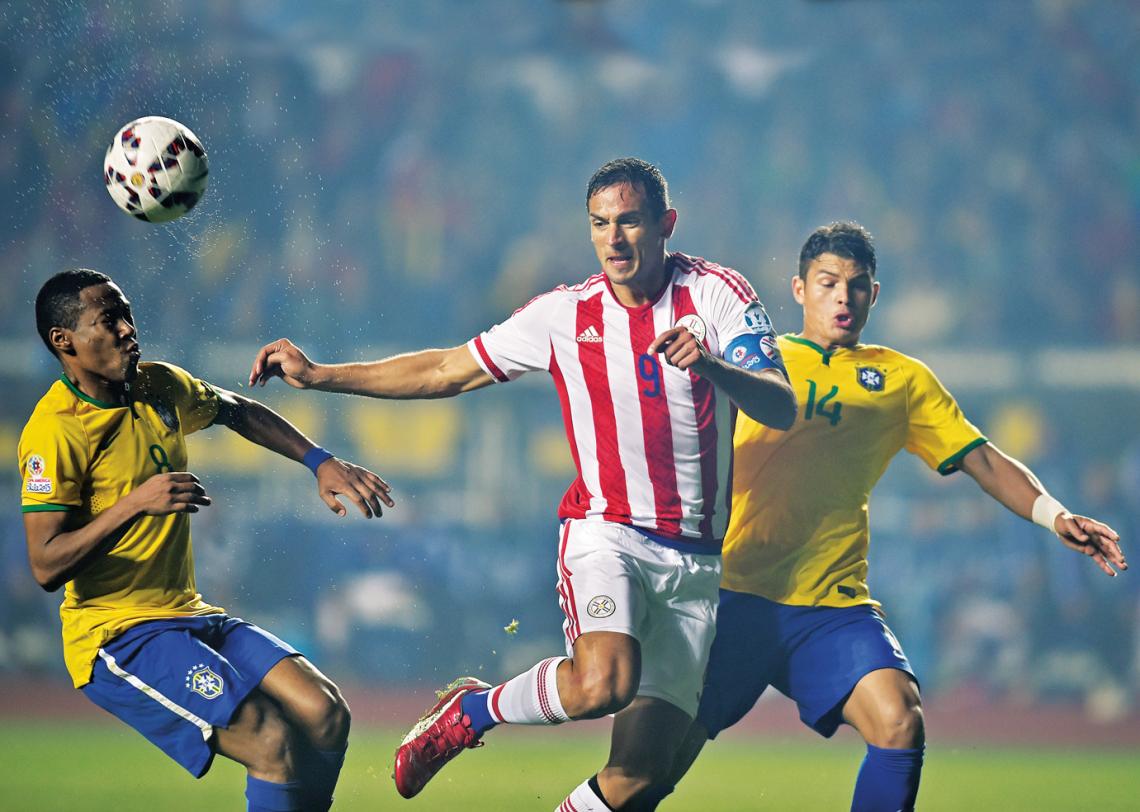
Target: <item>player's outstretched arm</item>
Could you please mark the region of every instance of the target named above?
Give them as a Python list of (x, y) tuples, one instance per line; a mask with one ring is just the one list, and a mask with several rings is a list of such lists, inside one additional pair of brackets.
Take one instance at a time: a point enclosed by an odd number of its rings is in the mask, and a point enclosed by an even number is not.
[(1017, 515), (1051, 529), (1067, 547), (1090, 557), (1107, 575), (1116, 576), (1116, 569), (1127, 570), (1127, 564), (1119, 543), (1119, 535), (1109, 526), (1091, 518), (1071, 513), (1052, 498), (1038, 479), (1024, 464), (1006, 455), (990, 443), (985, 443), (967, 454), (962, 460), (961, 469), (974, 478), (987, 493)]
[(465, 345), (447, 349), (430, 349), (371, 362), (340, 364), (321, 364), (311, 361), (301, 349), (286, 338), (265, 345), (258, 353), (251, 368), (249, 386), (264, 385), (270, 378), (279, 377), (293, 387), (393, 399), (422, 399), (450, 397), (491, 384), (495, 380), (481, 368)]
[(744, 413), (758, 422), (779, 430), (788, 430), (794, 423), (798, 409), (795, 392), (782, 372), (769, 368), (756, 372), (740, 368), (710, 354), (704, 344), (683, 326), (677, 326), (665, 331), (656, 337), (646, 351), (650, 354), (661, 353), (669, 364), (683, 370), (691, 370), (723, 390)]
[(200, 506), (208, 506), (211, 501), (196, 476), (188, 472), (171, 472), (156, 475), (100, 513), (92, 521), (82, 525), (76, 523), (76, 514), (71, 511), (28, 512), (23, 515), (30, 568), (37, 582), (47, 591), (54, 591), (77, 575), (94, 559), (110, 550), (139, 516), (197, 512)]
[[(333, 512), (343, 516), (347, 511), (337, 496), (343, 496), (353, 503), (366, 518), (382, 515), (382, 506), (394, 507), (389, 484), (373, 472), (323, 452), (283, 416), (261, 403), (217, 387), (213, 387), (219, 398), (219, 411), (215, 422), (225, 425), (250, 441), (293, 460), (311, 465), (316, 473), (319, 496)], [(319, 452), (321, 459), (312, 462), (306, 457), (311, 452)]]

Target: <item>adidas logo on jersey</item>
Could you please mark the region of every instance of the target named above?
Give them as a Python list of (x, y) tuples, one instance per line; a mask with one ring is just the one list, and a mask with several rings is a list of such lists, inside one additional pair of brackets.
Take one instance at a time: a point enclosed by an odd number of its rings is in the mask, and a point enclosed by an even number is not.
[(585, 329), (576, 337), (576, 341), (580, 343), (598, 343), (603, 341), (602, 337), (597, 331), (594, 326), (590, 325)]

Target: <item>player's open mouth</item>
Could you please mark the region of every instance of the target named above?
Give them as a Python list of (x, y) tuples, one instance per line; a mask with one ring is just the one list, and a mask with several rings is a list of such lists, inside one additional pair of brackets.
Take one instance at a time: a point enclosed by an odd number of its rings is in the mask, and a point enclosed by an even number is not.
[(611, 264), (621, 268), (626, 268), (632, 263), (632, 257), (626, 255), (610, 256), (608, 260)]
[(836, 315), (835, 322), (839, 327), (846, 329), (850, 328), (853, 323), (853, 318), (851, 314), (847, 313)]

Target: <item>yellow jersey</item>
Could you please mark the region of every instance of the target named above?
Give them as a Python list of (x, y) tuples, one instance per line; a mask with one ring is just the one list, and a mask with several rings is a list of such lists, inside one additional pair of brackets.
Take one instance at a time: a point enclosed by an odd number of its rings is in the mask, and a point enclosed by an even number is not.
[[(217, 393), (178, 367), (161, 363), (143, 363), (129, 390), (129, 406), (100, 402), (82, 393), (63, 375), (41, 398), (21, 434), (18, 450), (22, 481), (22, 511), (76, 511), (79, 525), (85, 524), (155, 474), (186, 470), (187, 456), (184, 436), (211, 424), (218, 412)], [(152, 619), (220, 613), (223, 609), (205, 603), (195, 587), (189, 513), (156, 516), (143, 515), (125, 526), (122, 536), (67, 583), (60, 611), (65, 663), (77, 689), (87, 683), (99, 648), (131, 626)]]
[(867, 587), (868, 505), (871, 491), (899, 449), (905, 448), (943, 475), (956, 471), (963, 456), (988, 441), (963, 415), (958, 405), (929, 368), (917, 360), (884, 346), (860, 345), (828, 351), (802, 337), (786, 335), (777, 340), (801, 409), (794, 426), (786, 431), (771, 429), (739, 413), (735, 427), (731, 514), (723, 548), (723, 587), (791, 605), (845, 606), (873, 603)]

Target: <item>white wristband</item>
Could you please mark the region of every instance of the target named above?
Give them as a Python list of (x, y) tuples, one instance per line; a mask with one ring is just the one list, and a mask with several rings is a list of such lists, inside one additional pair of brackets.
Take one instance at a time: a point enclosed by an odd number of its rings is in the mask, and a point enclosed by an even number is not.
[(1042, 493), (1036, 499), (1032, 508), (1032, 521), (1050, 531), (1055, 533), (1055, 520), (1060, 514), (1069, 512), (1062, 504), (1047, 493)]

